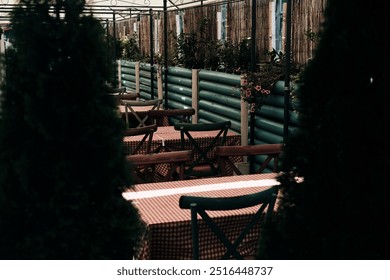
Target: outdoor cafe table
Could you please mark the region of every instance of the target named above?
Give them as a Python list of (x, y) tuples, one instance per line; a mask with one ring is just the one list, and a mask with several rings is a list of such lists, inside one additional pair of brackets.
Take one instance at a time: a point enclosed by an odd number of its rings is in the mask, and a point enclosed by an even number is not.
[[(134, 106), (133, 109), (138, 115), (141, 119), (148, 115), (149, 111), (153, 109), (153, 105), (149, 105), (147, 106)], [(122, 119), (125, 120), (126, 118), (126, 110), (124, 105), (118, 105), (118, 111)], [(128, 112), (129, 121), (137, 123), (136, 117), (133, 114), (129, 109)], [(167, 117), (163, 117), (163, 119), (158, 122), (161, 123), (165, 125), (169, 125), (169, 121)], [(151, 120), (147, 119), (146, 124), (151, 124), (152, 120), (150, 119)]]
[[(154, 260), (161, 259), (192, 259), (191, 228), (191, 218), (190, 210), (179, 208), (179, 199), (181, 195), (188, 195), (214, 197), (223, 197), (245, 195), (265, 190), (278, 183), (275, 179), (276, 173), (261, 174), (243, 175), (179, 181), (175, 181), (160, 183), (138, 184), (123, 193), (124, 198), (132, 202), (139, 211), (140, 217), (145, 226), (145, 230), (140, 243), (136, 250), (137, 254), (134, 258), (141, 259), (150, 259)], [(244, 209), (224, 211), (213, 211), (209, 213), (226, 232), (229, 238), (235, 238), (256, 211), (256, 206)], [(220, 259), (224, 252), (224, 248), (211, 231), (205, 228), (203, 223), (200, 223), (200, 259)], [(253, 257), (256, 253), (260, 231), (259, 225), (247, 234), (238, 250), (246, 257)]]
[[(145, 115), (146, 115), (148, 111), (152, 109), (154, 107), (151, 105), (147, 106), (137, 106), (132, 109), (135, 111), (140, 113), (138, 114)], [(118, 107), (119, 111), (121, 114), (125, 114), (126, 112), (125, 106), (123, 105), (119, 105)], [(131, 114), (131, 112), (129, 109), (129, 113)]]
[[(174, 151), (181, 150), (181, 140), (179, 131), (175, 130), (174, 126), (160, 126), (154, 134), (151, 149), (152, 152), (167, 151)], [(199, 140), (201, 146), (206, 146), (210, 143), (217, 133), (216, 131), (199, 131), (191, 133), (195, 140)], [(129, 154), (137, 147), (138, 143), (142, 138), (142, 136), (129, 136), (123, 138), (124, 144), (124, 150), (125, 154)], [(229, 130), (226, 137), (226, 141), (225, 145), (232, 146), (236, 145), (240, 145), (241, 141), (240, 135), (233, 131)], [(184, 150), (193, 150), (190, 141), (186, 141)], [(146, 151), (146, 144), (142, 147), (140, 151), (141, 153)], [(210, 151), (212, 157), (213, 150)], [(194, 155), (195, 158), (198, 155)]]

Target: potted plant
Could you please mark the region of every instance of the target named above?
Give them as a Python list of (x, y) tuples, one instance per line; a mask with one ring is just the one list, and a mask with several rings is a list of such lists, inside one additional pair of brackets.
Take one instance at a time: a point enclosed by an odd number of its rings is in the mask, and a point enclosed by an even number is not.
[[(269, 57), (269, 62), (260, 63), (257, 71), (255, 72), (246, 71), (242, 75), (240, 88), (241, 98), (249, 104), (249, 111), (252, 113), (261, 108), (264, 103), (266, 98), (270, 95), (276, 82), (284, 79), (285, 71), (285, 55), (281, 51), (277, 52), (274, 48), (272, 51), (265, 51), (265, 55)], [(299, 78), (300, 69), (291, 62), (290, 75), (291, 79), (290, 80), (293, 85)]]

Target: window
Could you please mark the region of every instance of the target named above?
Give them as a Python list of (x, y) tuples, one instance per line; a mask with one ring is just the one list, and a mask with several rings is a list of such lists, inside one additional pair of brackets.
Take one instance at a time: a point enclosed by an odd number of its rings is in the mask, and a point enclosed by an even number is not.
[(282, 4), (286, 1), (282, 0), (273, 0), (270, 4), (270, 15), (273, 20), (271, 22), (271, 30), (270, 37), (271, 35), (270, 49), (274, 49), (279, 52), (279, 51), (283, 51), (284, 48), (283, 43), (283, 9), (284, 5)]
[(178, 13), (176, 15), (176, 32), (177, 36), (178, 36), (183, 33), (183, 25), (184, 27), (183, 20), (183, 16), (184, 12), (182, 11), (178, 11)]
[(226, 38), (226, 33), (227, 9), (227, 5), (225, 4), (221, 6), (221, 11), (219, 12), (217, 12), (217, 39), (220, 40), (224, 41), (228, 38)]

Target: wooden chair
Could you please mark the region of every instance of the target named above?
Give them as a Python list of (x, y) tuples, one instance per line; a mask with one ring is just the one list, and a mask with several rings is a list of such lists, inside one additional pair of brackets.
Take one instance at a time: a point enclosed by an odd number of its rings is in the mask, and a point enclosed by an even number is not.
[(123, 100), (131, 100), (135, 101), (140, 97), (139, 93), (134, 92), (130, 92), (126, 93), (126, 92), (120, 95), (118, 95), (119, 103)]
[(132, 150), (130, 154), (133, 155), (141, 153), (150, 153), (151, 151), (152, 142), (154, 133), (157, 129), (157, 125), (154, 124), (152, 125), (136, 128), (129, 128), (124, 131), (124, 137), (129, 136), (142, 136), (141, 140), (140, 140), (135, 149)]
[[(269, 222), (272, 216), (277, 195), (278, 190), (276, 186), (271, 188), (254, 194), (232, 197), (213, 197), (181, 196), (179, 200), (179, 207), (183, 209), (191, 209), (192, 245), (193, 259), (200, 259), (200, 252), (199, 245), (200, 241), (198, 213), (206, 226), (211, 229), (218, 239), (226, 248), (226, 253), (220, 258), (224, 259), (228, 259), (232, 257), (236, 259), (244, 259), (244, 257), (239, 253), (238, 248), (240, 244), (251, 229), (264, 218), (263, 222)], [(259, 207), (257, 211), (233, 243), (231, 242), (218, 224), (209, 216), (208, 211), (224, 211), (251, 207), (258, 205)], [(264, 214), (265, 209), (266, 210), (265, 217)]]
[(273, 159), (273, 172), (278, 172), (278, 160), (282, 151), (283, 145), (281, 144), (256, 144), (258, 145), (238, 146), (217, 146), (215, 149), (215, 154), (218, 159), (218, 163), (220, 167), (222, 176), (227, 176), (227, 168), (231, 168), (237, 175), (242, 175), (241, 171), (237, 167), (232, 160), (233, 157), (251, 156), (263, 155), (266, 156), (265, 159), (255, 173), (262, 173), (268, 166)]
[(149, 112), (149, 117), (151, 117), (158, 126), (169, 126), (177, 122), (182, 123), (191, 123), (191, 118), (195, 113), (195, 109), (193, 108), (188, 108), (186, 109), (169, 109), (153, 110)]
[(133, 177), (136, 183), (161, 182), (176, 180), (184, 180), (184, 167), (185, 163), (192, 160), (192, 151), (187, 150), (185, 151), (177, 151), (158, 153), (131, 155), (126, 157), (129, 162), (133, 165)]
[[(231, 126), (231, 121), (223, 121), (225, 122), (192, 124), (184, 123), (175, 123), (174, 128), (180, 132), (181, 150), (190, 149), (194, 151), (194, 161), (186, 166), (185, 174), (189, 177), (203, 177), (214, 176), (218, 174), (218, 165), (214, 156), (211, 156), (214, 148), (225, 144), (227, 132)], [(206, 143), (204, 139), (200, 138), (195, 139), (193, 136), (193, 132), (209, 132), (214, 130), (216, 133), (212, 139)]]
[(105, 90), (108, 94), (115, 95), (113, 94), (118, 95), (123, 95), (126, 91), (126, 87), (113, 87), (107, 86), (106, 85)]
[(126, 87), (120, 87), (116, 88), (108, 86), (107, 87), (106, 85), (105, 90), (108, 95), (113, 97), (115, 101), (118, 106), (120, 105), (122, 100), (137, 100), (138, 97), (139, 99), (139, 94), (138, 94), (134, 92), (128, 92), (126, 91)]
[[(138, 123), (134, 126), (137, 127), (142, 127), (148, 125), (146, 121), (148, 120), (149, 116), (149, 111), (158, 110), (159, 110), (162, 103), (162, 99), (156, 99), (143, 101), (131, 100), (127, 100), (121, 99), (121, 103), (125, 108), (125, 117), (126, 123), (129, 127), (130, 125), (130, 119), (129, 115), (132, 114), (135, 118)], [(138, 107), (151, 107), (147, 109), (146, 109), (142, 111), (135, 109)]]

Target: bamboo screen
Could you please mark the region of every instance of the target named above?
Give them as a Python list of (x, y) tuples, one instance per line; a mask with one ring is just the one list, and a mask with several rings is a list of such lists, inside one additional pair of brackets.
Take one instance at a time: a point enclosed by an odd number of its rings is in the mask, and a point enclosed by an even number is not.
[[(309, 31), (316, 33), (320, 31), (322, 24), (326, 0), (292, 0), (291, 43), (292, 58), (296, 63), (305, 64), (313, 55), (316, 47), (316, 43), (310, 40), (306, 33)], [(227, 23), (226, 30), (227, 40), (235, 44), (240, 43), (243, 39), (251, 37), (252, 23), (251, 8), (252, 0), (226, 1), (227, 10)], [(217, 12), (221, 10), (221, 5), (210, 5), (190, 8), (182, 10), (184, 26), (183, 33), (189, 33), (198, 29), (200, 20), (207, 18), (209, 22), (207, 26), (206, 33), (210, 40), (217, 40)], [(270, 48), (270, 23), (271, 19), (270, 8), (270, 4), (271, 0), (256, 0), (256, 48), (261, 60), (265, 60), (264, 51)], [(142, 15), (139, 22), (134, 18), (120, 21), (116, 21), (117, 37), (128, 35), (132, 36), (134, 32), (134, 23), (139, 26), (139, 31), (137, 35), (139, 39), (140, 49), (144, 55), (150, 55), (150, 18), (149, 12)], [(174, 38), (176, 33), (176, 15), (178, 11), (167, 11), (168, 52), (168, 56), (173, 55), (174, 46), (175, 42)], [(159, 48), (154, 50), (155, 53), (163, 54), (164, 38), (164, 29), (163, 12), (154, 12), (152, 17), (161, 19), (158, 26), (158, 32), (154, 32), (159, 44)], [(285, 32), (285, 17), (283, 23), (283, 32)]]
[(326, 4), (326, 0), (294, 0), (292, 7), (292, 19), (291, 48), (293, 55), (293, 59), (300, 64), (305, 64), (314, 54), (316, 46), (316, 42), (311, 41), (306, 34), (308, 30), (318, 34), (321, 29), (322, 25), (324, 12)]

